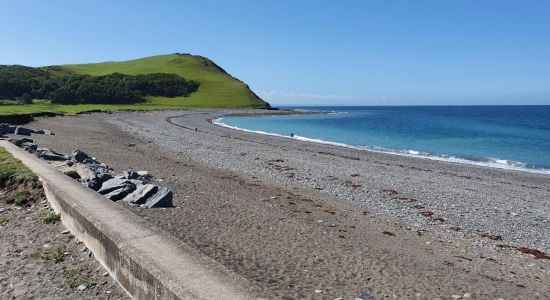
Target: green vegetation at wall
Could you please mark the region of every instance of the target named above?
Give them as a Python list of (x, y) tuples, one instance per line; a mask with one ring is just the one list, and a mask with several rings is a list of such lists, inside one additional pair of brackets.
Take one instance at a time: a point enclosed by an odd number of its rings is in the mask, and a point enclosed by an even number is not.
[[(137, 78), (145, 78), (142, 76), (166, 76), (165, 82), (174, 82), (176, 76), (191, 85), (187, 86), (185, 91), (169, 92), (164, 91), (160, 93), (142, 90), (139, 101), (126, 101), (135, 98), (117, 97), (112, 97), (105, 98), (101, 101), (93, 97), (82, 97), (79, 102), (74, 100), (79, 98), (73, 95), (66, 96), (64, 101), (60, 100), (64, 97), (57, 98), (45, 96), (35, 97), (27, 91), (26, 96), (19, 92), (19, 97), (13, 95), (0, 96), (0, 115), (33, 114), (44, 112), (67, 113), (75, 113), (94, 110), (114, 110), (133, 109), (137, 110), (203, 108), (241, 108), (245, 107), (266, 108), (270, 106), (252, 92), (247, 85), (230, 75), (210, 60), (204, 57), (184, 54), (171, 54), (121, 62), (110, 62), (91, 64), (53, 66), (38, 68), (31, 68), (31, 76), (43, 76), (53, 78), (84, 78), (78, 81), (78, 87), (72, 90), (77, 91), (81, 84), (87, 80), (95, 80), (108, 82), (107, 87), (112, 85), (111, 80), (125, 82), (124, 86), (128, 86), (127, 82), (132, 82)], [(194, 93), (192, 83), (197, 85)], [(119, 87), (118, 83), (111, 86)], [(22, 101), (30, 104), (23, 105)]]
[(22, 183), (28, 180), (37, 180), (37, 176), (29, 169), (19, 160), (15, 158), (4, 148), (0, 146), (0, 189), (2, 189), (12, 185)]

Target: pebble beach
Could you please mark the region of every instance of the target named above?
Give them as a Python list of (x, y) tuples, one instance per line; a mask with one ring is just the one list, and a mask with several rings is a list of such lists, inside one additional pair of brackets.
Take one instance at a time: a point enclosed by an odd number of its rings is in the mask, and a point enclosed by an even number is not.
[(38, 143), (62, 151), (81, 150), (94, 155), (116, 169), (148, 170), (174, 191), (174, 208), (142, 210), (126, 207), (254, 283), (267, 298), (296, 299), (306, 298), (347, 299), (356, 297), (437, 299), (464, 298), (549, 299), (550, 265), (544, 254), (550, 251), (550, 175), (477, 166), (360, 150), (234, 130), (216, 125), (211, 121), (226, 115), (289, 113), (284, 111), (246, 110), (193, 110), (188, 111), (128, 112), (108, 114), (97, 114), (37, 119), (30, 127), (52, 129), (57, 135), (37, 137)]

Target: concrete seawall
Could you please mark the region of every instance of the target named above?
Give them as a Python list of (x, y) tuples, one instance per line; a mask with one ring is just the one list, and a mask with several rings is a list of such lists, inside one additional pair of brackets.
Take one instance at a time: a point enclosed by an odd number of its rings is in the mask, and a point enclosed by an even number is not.
[(2, 140), (0, 145), (31, 169), (42, 181), (47, 198), (56, 212), (60, 213), (63, 224), (92, 251), (96, 258), (133, 298), (138, 299), (256, 299), (256, 288), (245, 279), (212, 260), (198, 253), (192, 248), (174, 238), (117, 204), (59, 172), (41, 160), (6, 141)]

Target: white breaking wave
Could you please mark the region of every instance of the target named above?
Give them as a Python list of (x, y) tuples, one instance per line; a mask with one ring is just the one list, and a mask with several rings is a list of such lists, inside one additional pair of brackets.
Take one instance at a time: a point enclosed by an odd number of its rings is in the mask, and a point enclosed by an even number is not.
[(540, 169), (528, 168), (526, 163), (508, 160), (490, 158), (486, 161), (477, 161), (445, 155), (436, 155), (424, 152), (413, 150), (396, 151), (379, 147), (371, 147), (355, 146), (347, 144), (311, 138), (295, 135), (292, 137), (284, 135), (257, 130), (251, 130), (230, 125), (223, 123), (223, 118), (219, 118), (212, 120), (212, 123), (219, 126), (241, 131), (279, 137), (293, 139), (308, 142), (324, 144), (343, 147), (360, 150), (389, 154), (428, 159), (433, 160), (450, 162), (487, 167), (535, 173), (546, 174), (550, 174), (550, 170), (546, 169)]
[[(342, 111), (321, 111), (317, 110), (299, 109), (292, 109), (292, 111), (306, 113), (320, 113), (332, 115), (333, 114), (347, 114), (350, 112)], [(274, 115), (271, 117), (277, 117), (280, 115)]]

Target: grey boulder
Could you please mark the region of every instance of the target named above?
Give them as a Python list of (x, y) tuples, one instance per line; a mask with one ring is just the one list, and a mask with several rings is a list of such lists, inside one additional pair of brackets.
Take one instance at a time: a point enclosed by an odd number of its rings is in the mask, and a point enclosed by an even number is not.
[(86, 159), (89, 159), (89, 156), (85, 153), (79, 150), (76, 150), (71, 154), (71, 158), (77, 162), (83, 163)]
[(37, 151), (38, 147), (36, 144), (32, 143), (23, 143), (21, 146), (24, 150), (30, 153), (35, 153)]
[(64, 161), (68, 159), (68, 157), (67, 156), (56, 152), (47, 148), (38, 148), (36, 152), (35, 153), (36, 156), (42, 159), (50, 161)]
[(99, 173), (98, 175), (97, 173), (97, 178), (100, 183), (102, 183), (109, 180), (113, 178), (113, 176), (111, 174), (107, 173)]
[(129, 179), (137, 179), (139, 176), (139, 174), (133, 171), (124, 171), (123, 174), (122, 174), (124, 178)]
[(63, 161), (55, 161), (50, 163), (50, 165), (59, 171), (72, 178), (76, 179), (80, 179), (79, 175), (73, 167), (72, 169), (73, 162), (69, 161), (70, 160), (67, 160)]
[(0, 135), (3, 134), (14, 134), (17, 127), (9, 124), (3, 123), (4, 124), (0, 124)]
[(56, 167), (57, 170), (74, 179), (80, 179), (80, 177), (78, 173), (72, 168), (66, 165), (64, 166), (62, 166)]
[(139, 206), (143, 208), (166, 207), (170, 207), (172, 206), (172, 202), (173, 194), (168, 188), (164, 187), (160, 187), (155, 194), (148, 199), (147, 198), (146, 202), (143, 204)]
[(96, 191), (101, 187), (101, 183), (96, 179), (92, 179), (94, 180), (85, 181), (81, 181), (82, 184), (87, 187), (95, 191)]
[(98, 191), (99, 193), (104, 195), (109, 193), (110, 192), (118, 189), (126, 185), (127, 184), (132, 184), (129, 180), (115, 177), (104, 182), (103, 183)]
[(158, 191), (158, 186), (157, 186), (150, 184), (146, 184), (144, 185), (138, 186), (132, 193), (127, 195), (123, 200), (124, 201), (134, 204), (144, 204), (148, 198), (149, 198), (153, 195)]
[(92, 180), (96, 178), (96, 176), (93, 171), (88, 168), (88, 166), (80, 163), (76, 163), (72, 166), (79, 175), (81, 179), (87, 181)]
[(18, 147), (20, 147), (25, 143), (33, 143), (34, 141), (32, 139), (28, 138), (23, 138), (21, 139), (9, 139), (10, 142), (14, 144)]
[(118, 200), (122, 199), (134, 191), (136, 187), (133, 183), (129, 182), (127, 182), (113, 190), (108, 193), (104, 194), (104, 196), (114, 201), (118, 201)]
[(34, 131), (30, 129), (19, 126), (17, 127), (16, 128), (14, 134), (17, 135), (21, 135), (30, 136)]
[(65, 166), (71, 167), (74, 163), (72, 161), (68, 160), (64, 161), (58, 161), (50, 162), (50, 165), (56, 169), (60, 167)]
[(33, 133), (39, 134), (52, 135), (54, 135), (53, 132), (52, 132), (49, 130), (43, 129), (39, 129), (41, 130), (37, 130)]
[(149, 183), (151, 181), (152, 177), (152, 175), (147, 171), (137, 171), (138, 179), (144, 182), (145, 183)]
[(98, 191), (101, 187), (103, 182), (104, 182), (113, 178), (112, 174), (106, 173), (97, 173), (96, 177), (90, 180), (85, 181), (81, 181), (84, 185), (96, 191)]
[(144, 170), (140, 171), (135, 172), (140, 176), (149, 177), (151, 176), (149, 172)]

